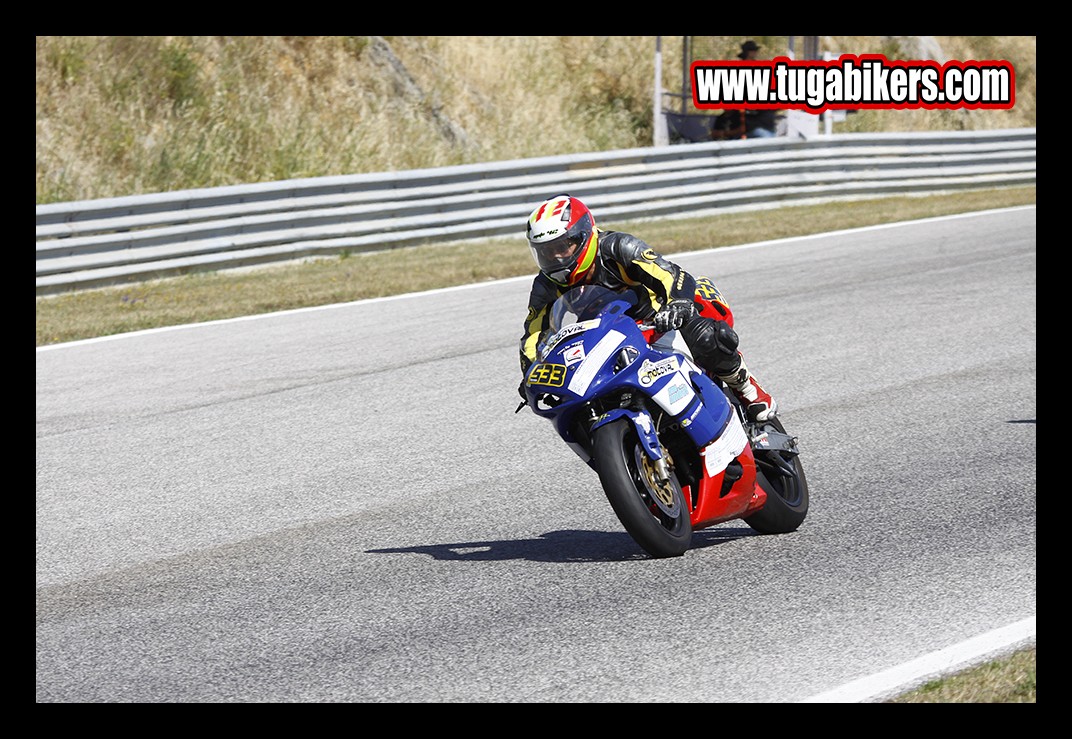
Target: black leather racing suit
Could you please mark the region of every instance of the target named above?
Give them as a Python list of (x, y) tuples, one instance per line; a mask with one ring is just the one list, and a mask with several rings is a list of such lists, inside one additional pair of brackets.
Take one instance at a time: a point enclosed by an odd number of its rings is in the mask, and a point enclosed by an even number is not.
[[(682, 268), (666, 259), (639, 238), (623, 232), (598, 230), (598, 251), (592, 271), (583, 284), (597, 284), (618, 292), (633, 291), (637, 298), (637, 306), (629, 313), (639, 320), (648, 320), (671, 299), (697, 300), (697, 280)], [(737, 352), (738, 338), (728, 322), (701, 316), (697, 314), (680, 329), (698, 364), (714, 374), (730, 374), (739, 367), (741, 361)], [(540, 334), (549, 326), (550, 305), (568, 289), (560, 287), (539, 272), (532, 283), (524, 332), (520, 342), (520, 362), (523, 376), (535, 360), (536, 348)], [(713, 301), (707, 303), (727, 318), (731, 315), (724, 303)]]

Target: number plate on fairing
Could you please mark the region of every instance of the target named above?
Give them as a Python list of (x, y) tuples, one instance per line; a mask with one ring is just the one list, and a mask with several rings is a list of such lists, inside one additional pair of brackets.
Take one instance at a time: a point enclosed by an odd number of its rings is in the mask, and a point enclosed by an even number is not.
[(552, 387), (561, 387), (564, 382), (566, 371), (566, 365), (548, 363), (540, 363), (533, 367), (527, 378), (527, 385), (542, 385)]

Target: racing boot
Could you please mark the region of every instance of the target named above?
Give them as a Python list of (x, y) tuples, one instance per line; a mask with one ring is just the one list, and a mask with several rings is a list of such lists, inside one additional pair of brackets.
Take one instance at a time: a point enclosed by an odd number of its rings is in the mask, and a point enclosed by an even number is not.
[(737, 397), (745, 409), (748, 418), (754, 422), (762, 422), (772, 420), (777, 415), (777, 402), (758, 383), (749, 371), (742, 356), (738, 369), (728, 374), (718, 374), (718, 378), (727, 384)]
[(761, 387), (748, 370), (738, 349), (739, 337), (728, 323), (701, 316), (697, 316), (688, 322), (680, 329), (696, 361), (709, 375), (713, 375), (727, 384), (735, 394), (752, 421), (766, 421), (776, 417), (777, 405), (773, 398)]

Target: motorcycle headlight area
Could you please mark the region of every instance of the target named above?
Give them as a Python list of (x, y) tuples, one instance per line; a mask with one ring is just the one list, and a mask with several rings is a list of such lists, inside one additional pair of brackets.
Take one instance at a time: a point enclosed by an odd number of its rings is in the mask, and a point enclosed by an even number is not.
[(536, 407), (542, 411), (548, 411), (553, 409), (564, 402), (564, 399), (559, 395), (552, 393), (541, 393), (535, 397)]
[(614, 372), (616, 373), (621, 371), (630, 365), (640, 355), (636, 348), (627, 345), (618, 352), (614, 367)]
[(584, 396), (599, 370), (624, 342), (625, 335), (618, 331), (611, 330), (607, 333), (588, 353), (575, 372), (568, 386), (568, 390), (576, 395)]

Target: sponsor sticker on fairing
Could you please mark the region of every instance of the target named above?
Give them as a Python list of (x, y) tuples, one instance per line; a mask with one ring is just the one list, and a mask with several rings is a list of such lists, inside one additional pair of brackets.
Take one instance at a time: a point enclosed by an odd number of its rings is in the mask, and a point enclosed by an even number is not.
[(669, 357), (669, 358), (655, 362), (645, 359), (638, 371), (638, 381), (640, 385), (647, 387), (651, 385), (659, 378), (674, 372), (678, 369), (678, 362), (676, 357)]
[(748, 442), (746, 433), (736, 413), (731, 413), (727, 424), (721, 435), (701, 451), (708, 476), (714, 477), (723, 471), (744, 449)]
[(611, 355), (615, 352), (625, 339), (625, 335), (620, 332), (612, 330), (607, 333), (592, 349), (576, 369), (568, 386), (569, 391), (577, 395), (584, 395), (595, 378), (596, 374)]
[(679, 372), (676, 378), (667, 383), (662, 389), (653, 396), (654, 400), (671, 415), (675, 416), (684, 411), (695, 395), (689, 384)]
[(545, 344), (545, 352), (549, 352), (558, 344), (569, 337), (587, 330), (598, 327), (601, 319), (597, 318), (572, 324), (563, 328), (547, 340)]
[(585, 352), (583, 343), (578, 343), (565, 348), (562, 353), (566, 366), (570, 366), (583, 360), (585, 356)]

